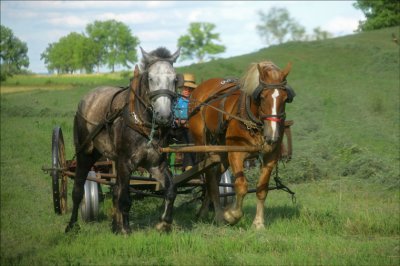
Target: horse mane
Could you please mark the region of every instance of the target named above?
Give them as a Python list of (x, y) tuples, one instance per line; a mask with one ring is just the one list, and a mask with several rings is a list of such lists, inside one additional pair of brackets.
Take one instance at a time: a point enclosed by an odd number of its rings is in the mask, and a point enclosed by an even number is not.
[[(167, 48), (163, 47), (158, 47), (158, 48), (150, 52), (149, 53), (149, 54), (158, 58), (161, 60), (165, 59), (169, 59), (172, 55), (170, 51)], [(149, 62), (145, 62), (144, 58), (142, 58), (141, 61), (140, 66), (141, 72), (146, 71), (149, 66)]]
[(255, 63), (251, 63), (246, 72), (240, 79), (239, 81), (241, 88), (241, 90), (250, 95), (251, 95), (258, 86), (259, 82), (259, 72), (257, 66), (258, 65), (260, 65), (262, 69), (274, 69), (279, 70), (279, 66), (278, 68), (273, 62), (269, 61), (261, 61), (263, 62)]

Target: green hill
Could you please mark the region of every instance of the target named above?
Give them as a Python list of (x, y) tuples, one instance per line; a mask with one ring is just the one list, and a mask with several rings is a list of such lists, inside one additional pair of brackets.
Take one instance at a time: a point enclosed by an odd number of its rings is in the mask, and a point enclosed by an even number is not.
[[(199, 82), (212, 77), (240, 76), (251, 62), (257, 62), (269, 59), (282, 68), (290, 61), (294, 64), (287, 80), (296, 91), (297, 95), (293, 103), (288, 105), (288, 118), (296, 121), (293, 127), (294, 141), (294, 163), (298, 166), (290, 175), (296, 179), (318, 178), (321, 174), (330, 176), (343, 175), (354, 175), (358, 177), (385, 182), (398, 182), (399, 172), (399, 96), (400, 90), (399, 79), (399, 45), (392, 41), (392, 33), (398, 33), (400, 28), (396, 27), (321, 41), (307, 42), (293, 42), (263, 49), (255, 53), (190, 66), (178, 69), (195, 73)], [(310, 172), (306, 173), (304, 167), (308, 167)]]

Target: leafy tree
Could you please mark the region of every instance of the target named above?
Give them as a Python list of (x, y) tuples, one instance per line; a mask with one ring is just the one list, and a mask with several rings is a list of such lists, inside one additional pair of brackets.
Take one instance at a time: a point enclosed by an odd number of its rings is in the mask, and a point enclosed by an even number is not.
[(45, 63), (50, 72), (56, 71), (58, 73), (72, 73), (80, 70), (84, 70), (88, 73), (92, 73), (97, 61), (96, 53), (99, 49), (99, 45), (92, 40), (81, 34), (73, 32), (68, 35), (61, 38), (58, 42), (50, 44), (41, 55), (41, 58)]
[(7, 77), (21, 72), (23, 67), (27, 68), (29, 65), (29, 59), (27, 55), (28, 49), (27, 44), (14, 36), (12, 30), (2, 25), (1, 24), (1, 28), (0, 55), (0, 60), (1, 72), (0, 79), (4, 81)]
[(107, 64), (113, 73), (116, 65), (121, 65), (126, 67), (130, 67), (128, 63), (133, 63), (137, 61), (137, 57), (136, 48), (139, 43), (139, 39), (131, 34), (129, 27), (122, 23), (115, 20), (109, 20), (105, 21), (95, 21), (94, 23), (86, 25), (86, 30), (90, 38), (96, 43), (100, 44), (100, 49), (98, 49), (96, 57), (97, 61), (97, 67), (101, 64)]
[(367, 19), (366, 21), (359, 21), (358, 31), (366, 31), (388, 27), (400, 25), (400, 5), (398, 0), (358, 0), (353, 4), (355, 8), (360, 9), (365, 15)]
[(306, 34), (305, 27), (299, 24), (295, 19), (291, 18), (289, 13), (287, 9), (283, 8), (272, 7), (266, 15), (262, 10), (258, 12), (261, 20), (261, 24), (257, 25), (256, 28), (258, 30), (260, 37), (264, 39), (267, 44), (280, 44), (289, 41), (297, 41), (320, 40), (326, 39), (332, 37), (332, 34), (326, 31), (322, 31), (320, 27), (313, 29), (313, 33), (311, 36)]
[(317, 27), (313, 29), (313, 39), (318, 40), (324, 40), (332, 37), (332, 34), (330, 32), (322, 30), (320, 27)]
[(226, 50), (226, 46), (215, 43), (215, 41), (220, 41), (219, 34), (211, 32), (217, 27), (211, 23), (199, 22), (195, 22), (190, 24), (188, 31), (188, 34), (181, 36), (178, 40), (178, 46), (181, 47), (181, 61), (188, 59), (196, 58), (198, 62), (202, 62), (208, 57), (213, 58), (209, 55), (213, 55), (222, 53)]
[(261, 24), (257, 25), (256, 28), (260, 36), (264, 39), (267, 44), (272, 44), (276, 43), (280, 44), (286, 41), (293, 40), (299, 41), (304, 39), (305, 31), (304, 27), (297, 23), (290, 15), (286, 8), (282, 8), (272, 7), (266, 15), (262, 10), (258, 12), (261, 20)]
[(296, 23), (292, 23), (294, 24), (290, 25), (289, 31), (291, 35), (291, 40), (294, 41), (302, 41), (306, 40), (306, 32), (305, 27), (304, 27), (301, 25)]

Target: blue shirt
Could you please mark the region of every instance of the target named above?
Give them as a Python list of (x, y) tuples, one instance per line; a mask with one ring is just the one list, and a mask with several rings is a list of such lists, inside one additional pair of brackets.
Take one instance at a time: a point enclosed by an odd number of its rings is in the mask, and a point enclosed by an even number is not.
[(176, 119), (180, 119), (187, 120), (188, 116), (188, 107), (189, 101), (187, 98), (179, 97), (177, 102), (174, 108), (174, 112), (175, 116)]

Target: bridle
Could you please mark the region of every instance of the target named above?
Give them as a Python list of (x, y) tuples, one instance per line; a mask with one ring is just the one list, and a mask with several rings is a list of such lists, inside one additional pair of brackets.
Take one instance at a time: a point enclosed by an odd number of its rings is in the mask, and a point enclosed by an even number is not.
[[(284, 90), (288, 92), (288, 98), (285, 102), (291, 102), (292, 100), (292, 96), (289, 100), (289, 95), (288, 88), (292, 89), (287, 85), (287, 81), (285, 80), (280, 83), (267, 83), (263, 81), (260, 78), (259, 82), (259, 84), (257, 87), (254, 91), (252, 95), (253, 100), (259, 105), (260, 101), (260, 96), (263, 91), (267, 89), (279, 89)], [(278, 114), (273, 114), (269, 115), (263, 114), (261, 112), (260, 119), (266, 121), (264, 120), (281, 123), (285, 121), (286, 116), (286, 112), (282, 112)]]
[(158, 90), (152, 91), (147, 93), (147, 95), (150, 101), (150, 103), (151, 105), (156, 99), (160, 97), (165, 96), (169, 98), (170, 98), (171, 102), (174, 102), (177, 97), (177, 93), (175, 92), (173, 92), (167, 89), (160, 89)]

